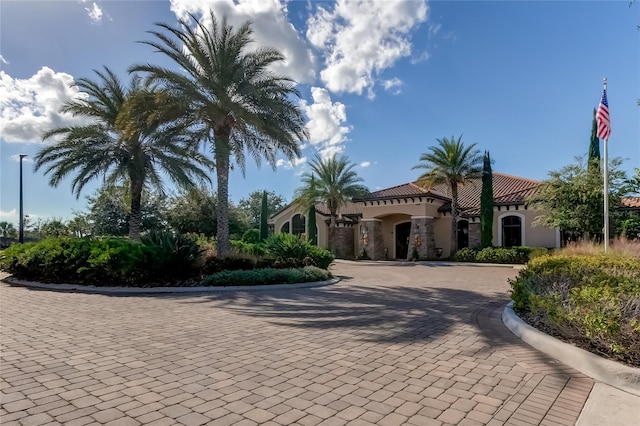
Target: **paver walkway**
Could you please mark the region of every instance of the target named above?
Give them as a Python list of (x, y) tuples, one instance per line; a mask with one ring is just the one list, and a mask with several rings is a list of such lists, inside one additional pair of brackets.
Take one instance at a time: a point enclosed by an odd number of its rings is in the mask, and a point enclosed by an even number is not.
[(338, 285), (312, 289), (184, 295), (111, 296), (34, 290), (0, 284), (0, 318), (1, 358), (0, 373), (1, 423), (31, 425), (59, 424), (156, 425), (363, 425), (517, 424), (574, 425), (593, 384), (592, 380), (548, 358), (512, 337), (500, 322), (500, 313), (508, 298), (508, 278), (516, 275), (513, 269), (497, 267), (406, 265), (338, 262), (332, 271), (344, 279)]

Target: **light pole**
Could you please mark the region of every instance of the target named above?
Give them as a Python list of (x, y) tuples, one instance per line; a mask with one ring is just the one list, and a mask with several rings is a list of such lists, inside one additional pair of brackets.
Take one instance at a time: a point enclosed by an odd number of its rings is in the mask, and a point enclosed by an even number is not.
[(23, 158), (27, 156), (26, 154), (19, 154), (19, 161), (20, 165), (19, 169), (20, 173), (19, 180), (19, 242), (24, 244), (24, 223), (23, 200), (23, 174), (22, 170)]

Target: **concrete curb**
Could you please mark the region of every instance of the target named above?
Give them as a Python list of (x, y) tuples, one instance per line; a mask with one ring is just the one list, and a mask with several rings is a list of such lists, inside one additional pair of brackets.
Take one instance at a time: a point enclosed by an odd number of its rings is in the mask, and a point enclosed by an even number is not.
[(511, 332), (524, 341), (535, 348), (596, 380), (637, 396), (640, 396), (640, 368), (635, 368), (602, 358), (596, 355), (567, 343), (561, 341), (538, 330), (526, 323), (516, 315), (512, 308), (514, 302), (510, 302), (505, 308), (502, 315), (502, 321)]
[(515, 269), (523, 269), (527, 265), (521, 264), (507, 264), (485, 263), (463, 262), (432, 260), (413, 261), (395, 260), (351, 260), (337, 259), (333, 262), (358, 265), (377, 265), (406, 266), (413, 266), (417, 265), (430, 266), (461, 266), (484, 267), (499, 267)]
[(185, 287), (153, 287), (145, 288), (123, 287), (106, 287), (86, 286), (74, 284), (50, 284), (20, 280), (10, 277), (0, 280), (1, 281), (12, 285), (49, 290), (60, 291), (71, 291), (88, 293), (107, 294), (130, 294), (185, 293), (213, 293), (218, 292), (241, 291), (245, 292), (250, 291), (278, 290), (312, 288), (326, 286), (335, 284), (340, 281), (340, 278), (334, 278), (324, 281), (293, 284), (256, 285), (252, 286), (229, 286), (225, 287), (213, 286)]

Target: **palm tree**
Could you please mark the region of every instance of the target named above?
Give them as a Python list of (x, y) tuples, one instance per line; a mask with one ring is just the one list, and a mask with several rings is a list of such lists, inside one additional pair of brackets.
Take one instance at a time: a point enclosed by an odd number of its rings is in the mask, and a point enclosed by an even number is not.
[(416, 165), (412, 169), (426, 169), (425, 173), (418, 178), (418, 182), (428, 187), (438, 184), (445, 184), (449, 186), (451, 193), (451, 211), (452, 219), (451, 242), (451, 253), (455, 252), (457, 245), (457, 220), (459, 216), (458, 195), (458, 187), (470, 180), (481, 176), (483, 159), (479, 150), (475, 149), (476, 144), (465, 146), (461, 136), (456, 139), (453, 135), (451, 139), (444, 138), (436, 139), (439, 145), (430, 147), (428, 152), (420, 155), (421, 164)]
[(273, 74), (269, 69), (271, 65), (284, 60), (284, 56), (272, 48), (262, 48), (249, 52), (248, 47), (254, 40), (250, 22), (243, 23), (237, 30), (227, 23), (225, 16), (220, 23), (211, 11), (209, 27), (192, 15), (196, 25), (192, 28), (187, 20), (180, 20), (177, 28), (164, 24), (157, 24), (159, 30), (150, 32), (156, 40), (143, 42), (173, 60), (180, 69), (175, 71), (167, 68), (148, 64), (132, 66), (131, 70), (146, 72), (151, 81), (158, 82), (173, 93), (182, 96), (188, 108), (192, 122), (199, 129), (200, 139), (210, 144), (215, 161), (217, 182), (217, 251), (219, 256), (224, 256), (229, 250), (229, 212), (228, 195), (230, 162), (232, 155), (244, 173), (245, 167), (245, 153), (251, 155), (259, 166), (263, 157), (275, 169), (277, 151), (281, 152), (290, 160), (300, 156), (298, 142), (308, 138), (304, 116), (293, 98), (299, 96), (293, 80)]
[(128, 87), (123, 87), (116, 75), (105, 66), (104, 71), (95, 71), (99, 78), (97, 82), (86, 78), (78, 80), (75, 85), (87, 95), (87, 99), (75, 99), (64, 104), (63, 111), (89, 119), (88, 124), (56, 128), (44, 134), (43, 139), (55, 138), (54, 143), (38, 152), (35, 158), (35, 170), (45, 167), (45, 174), (51, 174), (49, 185), (56, 186), (72, 172), (78, 171), (72, 182), (72, 190), (77, 198), (85, 185), (96, 177), (103, 176), (107, 185), (122, 181), (128, 182), (131, 194), (129, 232), (129, 239), (138, 239), (140, 231), (140, 209), (142, 194), (145, 185), (151, 185), (162, 191), (161, 170), (179, 186), (194, 186), (194, 178), (208, 179), (207, 173), (200, 166), (209, 164), (208, 160), (194, 148), (189, 145), (190, 139), (185, 130), (186, 123), (179, 121), (177, 100), (173, 99), (169, 94), (142, 82), (141, 78), (134, 76)]
[(295, 193), (295, 205), (306, 212), (317, 202), (325, 203), (330, 213), (330, 227), (336, 227), (336, 221), (339, 209), (353, 198), (366, 195), (368, 189), (358, 183), (363, 181), (353, 169), (356, 163), (350, 163), (345, 156), (336, 157), (335, 153), (332, 157), (324, 159), (318, 155), (309, 164), (312, 171), (302, 175), (303, 186), (297, 189)]

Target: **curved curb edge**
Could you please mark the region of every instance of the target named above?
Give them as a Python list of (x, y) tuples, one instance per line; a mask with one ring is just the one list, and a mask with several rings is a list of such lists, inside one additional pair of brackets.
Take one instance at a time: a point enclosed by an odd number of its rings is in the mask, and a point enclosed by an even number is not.
[(274, 290), (297, 289), (321, 287), (335, 284), (339, 282), (340, 278), (335, 277), (328, 280), (313, 282), (293, 284), (256, 285), (252, 286), (229, 286), (225, 287), (215, 286), (183, 287), (152, 287), (146, 288), (124, 287), (105, 287), (87, 286), (72, 284), (50, 284), (20, 280), (10, 277), (0, 280), (7, 284), (40, 289), (58, 291), (73, 291), (86, 293), (109, 294), (147, 294), (170, 293), (209, 293), (235, 291), (253, 291)]
[(525, 342), (544, 353), (596, 380), (637, 396), (640, 396), (640, 369), (621, 364), (601, 357), (582, 349), (561, 341), (540, 331), (526, 323), (516, 315), (512, 308), (513, 300), (503, 309), (502, 320), (505, 326), (515, 335)]

